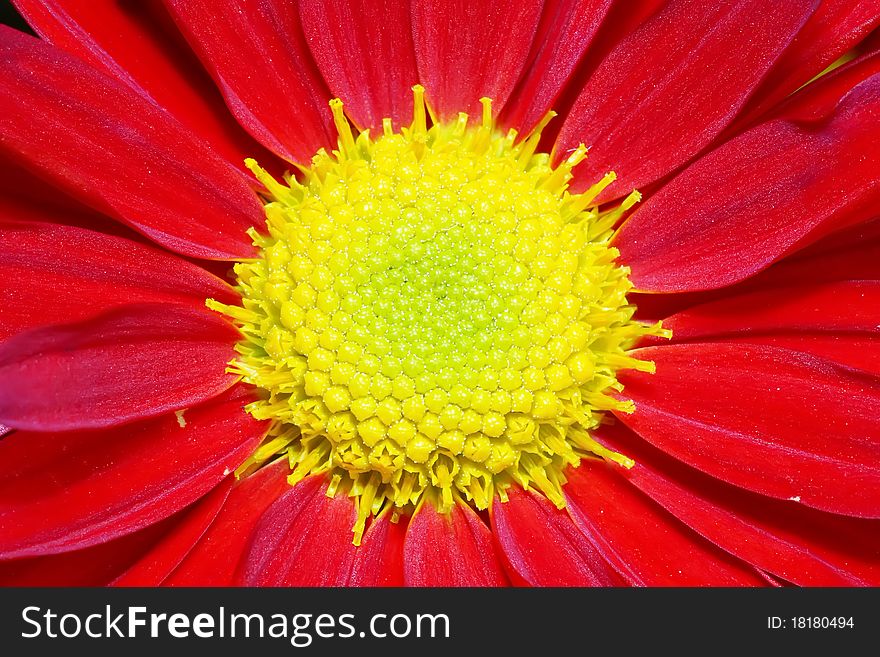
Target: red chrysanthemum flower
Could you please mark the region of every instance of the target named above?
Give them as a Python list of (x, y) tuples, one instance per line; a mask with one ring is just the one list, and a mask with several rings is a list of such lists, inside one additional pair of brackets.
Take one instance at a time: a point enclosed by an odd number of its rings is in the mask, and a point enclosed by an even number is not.
[(795, 0), (666, 1), (526, 0), (490, 4), (457, 0), (166, 0), (159, 2), (15, 0), (39, 38), (0, 28), (0, 142), (3, 166), (0, 229), (0, 582), (7, 584), (228, 585), (864, 585), (880, 583), (880, 52), (871, 34), (880, 22), (875, 3)]

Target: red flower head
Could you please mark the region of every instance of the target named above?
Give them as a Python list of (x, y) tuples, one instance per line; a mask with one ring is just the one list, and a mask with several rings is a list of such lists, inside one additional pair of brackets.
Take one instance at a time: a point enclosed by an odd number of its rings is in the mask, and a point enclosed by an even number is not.
[(880, 13), (872, 3), (795, 0), (665, 1), (531, 0), (484, 4), (459, 0), (172, 0), (138, 3), (15, 0), (39, 38), (0, 28), (0, 209), (0, 582), (7, 584), (228, 585), (875, 585), (880, 583), (880, 148), (880, 56), (875, 35)]

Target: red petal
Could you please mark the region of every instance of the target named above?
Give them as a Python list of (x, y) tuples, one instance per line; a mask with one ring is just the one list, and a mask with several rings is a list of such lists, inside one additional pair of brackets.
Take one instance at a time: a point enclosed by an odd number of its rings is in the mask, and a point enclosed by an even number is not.
[[(613, 2), (598, 30), (584, 55), (554, 104), (554, 109), (564, 118), (550, 122), (543, 132), (539, 150), (551, 151), (565, 117), (570, 113), (571, 109), (584, 86), (598, 66), (615, 47), (628, 35), (638, 28), (667, 4), (668, 0), (628, 0)], [(512, 109), (512, 103), (507, 108)]]
[(432, 110), (441, 121), (453, 121), (459, 112), (465, 112), (478, 121), (482, 111), (479, 99), (486, 96), (492, 99), (493, 114), (497, 115), (504, 106), (523, 70), (540, 18), (543, 3), (539, 0), (513, 0), (503, 3), (478, 3), (467, 0), (434, 0), (430, 2), (413, 2), (412, 7), (413, 35), (419, 74)]
[[(666, 6), (669, 0), (618, 0), (613, 3), (594, 41), (590, 46), (585, 63), (591, 73), (599, 63), (605, 59), (609, 53), (613, 49), (631, 33)], [(582, 84), (576, 88), (568, 87), (577, 94), (582, 88)]]
[(245, 550), (253, 530), (265, 510), (282, 494), (290, 488), (287, 482), (287, 477), (290, 471), (286, 459), (282, 459), (241, 480), (232, 490), (224, 506), (213, 523), (175, 571), (162, 583), (167, 586), (232, 586), (234, 582), (234, 573)]
[(588, 48), (612, 4), (612, 0), (565, 0), (545, 5), (529, 57), (523, 69), (523, 73), (501, 117), (502, 124), (515, 128), (523, 135), (528, 133), (554, 105), (578, 63)]
[(0, 587), (94, 587), (107, 585), (151, 547), (174, 522), (174, 516), (134, 533), (84, 549), (65, 553), (0, 562)]
[(863, 334), (855, 335), (829, 333), (815, 334), (766, 335), (743, 335), (714, 339), (719, 342), (763, 344), (811, 354), (832, 362), (880, 375), (880, 336)]
[(255, 3), (238, 0), (164, 0), (180, 29), (217, 83), (230, 109), (243, 127), (260, 142), (278, 155), (292, 162), (308, 163), (319, 148), (333, 146), (328, 94), (308, 51), (296, 9), (284, 0), (265, 0)]
[(619, 377), (626, 396), (635, 400), (636, 413), (619, 418), (658, 448), (715, 477), (771, 497), (800, 500), (805, 505), (837, 513), (866, 517), (880, 517), (880, 426), (875, 419), (880, 415), (880, 384), (876, 377), (804, 354), (768, 346), (708, 343), (671, 345), (634, 350), (633, 355), (656, 363), (656, 374), (628, 372)]
[(675, 294), (632, 293), (628, 298), (637, 308), (638, 317), (655, 321), (700, 304), (726, 297), (762, 290), (794, 286), (819, 285), (831, 282), (865, 280), (880, 280), (880, 218), (838, 231), (772, 265), (758, 274), (729, 287), (713, 290)]
[(246, 157), (258, 158), (264, 166), (271, 164), (272, 156), (244, 132), (227, 110), (217, 89), (176, 29), (160, 2), (153, 0), (123, 4), (115, 0), (91, 0), (76, 2), (53, 0), (16, 0), (15, 4), (38, 34), (48, 42), (82, 59), (96, 68), (116, 78), (146, 98), (167, 110), (184, 125), (205, 140), (228, 161), (240, 167)]
[(664, 320), (664, 326), (673, 331), (673, 342), (707, 341), (740, 342), (764, 344), (811, 353), (835, 362), (880, 374), (880, 336), (876, 333), (880, 322), (880, 281), (844, 281), (815, 285), (778, 288), (737, 295), (692, 307)]
[(769, 114), (771, 118), (783, 117), (795, 121), (814, 121), (823, 119), (833, 112), (843, 97), (862, 82), (880, 72), (880, 49), (866, 54), (846, 64), (823, 76), (789, 97)]
[(604, 428), (596, 437), (605, 445), (626, 454), (637, 462), (633, 468), (622, 473), (629, 481), (707, 539), (740, 558), (797, 585), (814, 586), (875, 585), (880, 581), (880, 526), (877, 521), (833, 516), (802, 507), (795, 502), (773, 500), (730, 486), (687, 467), (647, 445), (622, 427)]
[(750, 567), (720, 550), (693, 532), (629, 484), (606, 463), (586, 459), (579, 468), (565, 471), (568, 482), (564, 489), (570, 516), (607, 560), (632, 584), (638, 586), (757, 586), (765, 584), (763, 579)]
[(20, 431), (0, 440), (0, 524), (4, 529), (0, 543), (0, 554), (5, 558), (50, 554), (87, 547), (132, 532), (166, 518), (211, 490), (246, 459), (262, 438), (266, 427), (241, 409), (250, 400), (238, 391), (186, 411), (183, 427), (174, 414), (109, 430), (65, 433), (32, 433)]
[(404, 547), (404, 580), (407, 586), (439, 586), (452, 587), (481, 586), (504, 586), (507, 582), (503, 568), (497, 556), (489, 529), (472, 509), (463, 504), (455, 504), (447, 515), (438, 513), (431, 503), (426, 501), (415, 513), (407, 529)]
[(126, 223), (167, 247), (190, 256), (224, 259), (239, 259), (255, 253), (246, 229), (265, 223), (261, 205), (241, 175), (172, 117), (124, 85), (50, 45), (0, 25), (0, 58), (4, 71), (0, 85), (0, 141), (38, 173), (90, 205)]
[(509, 575), (514, 583), (536, 586), (610, 586), (618, 583), (609, 565), (583, 533), (575, 526), (566, 512), (555, 507), (543, 496), (512, 486), (507, 490), (509, 499), (506, 503), (495, 498), (490, 514), (494, 536), (500, 548)]
[(763, 269), (786, 254), (828, 232), (872, 217), (880, 200), (880, 187), (876, 179), (880, 163), (880, 151), (873, 146), (880, 137), (880, 123), (876, 120), (880, 105), (880, 75), (876, 75), (849, 92), (828, 122), (806, 126), (779, 119), (764, 124), (737, 137), (704, 157), (668, 183), (624, 224), (615, 242), (621, 253), (621, 261), (633, 268), (631, 279), (638, 289), (671, 292), (711, 289), (735, 283)]
[(163, 582), (185, 558), (209, 527), (228, 498), (235, 477), (229, 476), (221, 484), (184, 512), (173, 528), (162, 538), (160, 542), (111, 583), (115, 586), (157, 586)]
[(419, 81), (410, 24), (410, 4), (408, 0), (300, 0), (299, 7), (303, 30), (311, 52), (332, 93), (344, 102), (345, 111), (360, 128), (381, 128), (382, 118), (391, 117), (396, 128), (410, 123), (412, 116), (412, 86)]
[(235, 383), (235, 376), (225, 373), (226, 364), (236, 355), (232, 348), (239, 334), (228, 322), (206, 310), (174, 304), (145, 304), (120, 307), (80, 323), (34, 329), (17, 335), (0, 344), (0, 421), (16, 428), (44, 431), (104, 427), (153, 416), (194, 405), (218, 394)]
[[(836, 234), (815, 245), (817, 250), (807, 254), (808, 249), (784, 260), (745, 282), (748, 289), (756, 289), (808, 283), (818, 284), (846, 280), (880, 280), (880, 235), (877, 230), (880, 226), (880, 221), (874, 221)], [(838, 236), (842, 238), (839, 244), (832, 244), (831, 238)], [(830, 248), (818, 249), (823, 244)]]
[(392, 522), (392, 513), (386, 512), (375, 518), (363, 537), (362, 543), (356, 553), (348, 585), (364, 587), (395, 587), (404, 585), (404, 542), (408, 523), (403, 520)]
[(314, 475), (299, 483), (276, 500), (265, 512), (255, 528), (248, 550), (239, 566), (238, 581), (247, 586), (343, 586), (348, 582), (356, 550), (352, 542), (352, 529), (358, 517), (353, 500), (345, 495), (327, 496), (327, 479), (322, 475)]
[(112, 228), (118, 232), (129, 230), (121, 224), (91, 209), (59, 190), (55, 189), (37, 176), (11, 160), (8, 154), (2, 153), (0, 157), (0, 216), (13, 220), (28, 220), (89, 226), (98, 226), (101, 230)]
[[(804, 259), (827, 255), (840, 251), (844, 251), (850, 254), (857, 253), (864, 247), (877, 247), (880, 243), (880, 216), (874, 219), (834, 233), (801, 250), (790, 258), (776, 266), (777, 269), (788, 263), (799, 262)], [(876, 264), (870, 276), (861, 276), (862, 271), (858, 271), (859, 275), (851, 279), (864, 278), (873, 280), (880, 277), (880, 264)], [(835, 278), (820, 280), (840, 280), (845, 277), (839, 276)]]
[[(667, 6), (618, 45), (601, 64), (581, 92), (561, 130), (554, 153), (559, 159), (583, 142), (590, 150), (590, 158), (576, 168), (574, 188), (581, 189), (596, 182), (608, 171), (614, 170), (619, 177), (602, 199), (610, 200), (664, 177), (699, 153), (728, 125), (814, 9), (812, 1), (794, 0), (783, 5), (773, 0), (746, 0), (735, 3), (706, 3), (699, 0), (672, 0)], [(731, 61), (731, 53), (736, 53), (734, 66)]]
[(686, 341), (745, 333), (763, 334), (806, 333), (876, 332), (880, 322), (880, 281), (843, 281), (825, 284), (779, 288), (743, 294), (696, 306), (664, 320), (664, 327), (673, 330), (673, 341)]
[(57, 323), (79, 321), (120, 305), (145, 302), (189, 304), (203, 309), (205, 298), (212, 297), (226, 303), (235, 303), (238, 296), (229, 285), (206, 271), (180, 258), (126, 239), (75, 227), (47, 223), (6, 221), (0, 217), (0, 306), (4, 307), (0, 321), (0, 339), (26, 329)]
[(756, 93), (749, 109), (739, 122), (745, 123), (759, 116), (820, 73), (837, 59), (856, 45), (869, 33), (880, 24), (880, 12), (875, 4), (842, 0), (823, 0), (813, 15), (788, 47)]

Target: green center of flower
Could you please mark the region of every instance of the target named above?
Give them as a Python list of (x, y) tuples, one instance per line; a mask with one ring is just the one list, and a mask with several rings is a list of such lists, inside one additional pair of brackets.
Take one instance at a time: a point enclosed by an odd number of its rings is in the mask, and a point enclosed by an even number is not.
[(290, 459), (292, 484), (314, 471), (331, 473), (331, 492), (355, 496), (360, 514), (353, 532), (358, 543), (369, 516), (391, 506), (402, 512), (428, 498), (442, 511), (461, 498), (483, 510), (512, 483), (537, 488), (562, 507), (562, 471), (585, 456), (599, 455), (626, 463), (626, 458), (606, 451), (588, 435), (606, 410), (631, 411), (631, 402), (620, 400), (616, 372), (624, 367), (651, 371), (653, 366), (625, 354), (640, 337), (663, 332), (632, 320), (634, 310), (625, 297), (631, 286), (609, 243), (615, 223), (638, 199), (636, 192), (611, 211), (597, 212), (591, 202), (614, 177), (612, 173), (582, 195), (566, 192), (571, 169), (586, 156), (583, 145), (554, 170), (547, 155), (534, 153), (543, 124), (518, 144), (515, 130), (503, 135), (495, 129), (488, 98), (481, 124), (472, 127), (463, 113), (455, 124), (427, 126), (422, 88), (416, 86), (413, 125), (395, 134), (388, 119), (377, 140), (364, 131), (355, 139), (338, 100), (331, 103), (339, 136), (339, 151), (318, 153), (299, 181), (290, 176), (282, 185), (250, 161), (249, 165), (272, 196), (266, 207), (268, 235), (251, 232), (262, 257), (235, 265), (243, 308), (208, 301), (209, 306), (235, 319), (244, 336), (230, 370), (265, 392), (265, 398), (247, 408), (255, 417), (274, 421), (268, 439), (243, 468), (252, 468), (282, 453)]

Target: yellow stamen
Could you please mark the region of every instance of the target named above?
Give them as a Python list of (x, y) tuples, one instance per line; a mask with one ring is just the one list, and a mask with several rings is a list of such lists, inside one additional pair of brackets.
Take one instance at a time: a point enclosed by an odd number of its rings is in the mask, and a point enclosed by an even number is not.
[(462, 499), (483, 510), (512, 483), (538, 490), (562, 508), (564, 471), (586, 457), (600, 457), (627, 466), (632, 461), (597, 444), (588, 433), (601, 422), (604, 411), (632, 412), (633, 402), (620, 398), (619, 369), (653, 370), (653, 365), (627, 354), (641, 337), (669, 333), (633, 320), (628, 270), (615, 262), (618, 253), (608, 244), (621, 217), (640, 198), (636, 191), (616, 207), (600, 212), (592, 202), (615, 177), (611, 172), (582, 195), (566, 190), (574, 168), (588, 155), (582, 144), (554, 169), (547, 154), (534, 152), (552, 112), (518, 144), (516, 131), (497, 131), (489, 98), (483, 98), (481, 122), (471, 126), (465, 113), (449, 124), (428, 124), (424, 87), (413, 86), (413, 122), (396, 134), (387, 118), (377, 139), (364, 130), (355, 137), (338, 99), (329, 103), (340, 140), (334, 153), (319, 151), (300, 179), (281, 184), (250, 160), (247, 164), (271, 196), (266, 208), (268, 234), (250, 233), (261, 257), (235, 265), (242, 307), (207, 301), (209, 307), (235, 320), (244, 337), (228, 370), (264, 391), (264, 398), (246, 407), (256, 418), (273, 420), (268, 437), (238, 472), (244, 474), (284, 454), (289, 459), (292, 485), (311, 473), (329, 472), (329, 494), (352, 496), (357, 510), (353, 541), (358, 544), (372, 516), (382, 512), (409, 513), (427, 498), (443, 512)]

